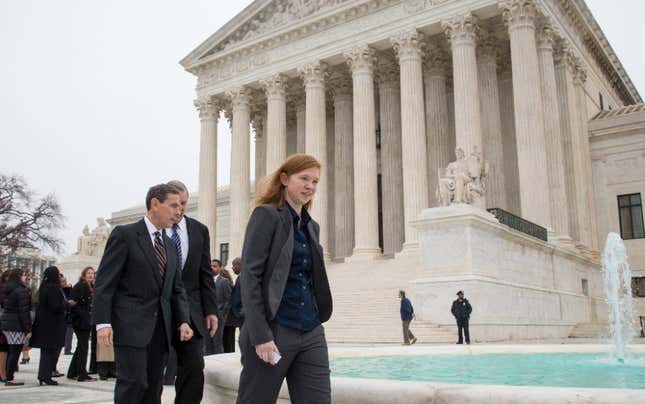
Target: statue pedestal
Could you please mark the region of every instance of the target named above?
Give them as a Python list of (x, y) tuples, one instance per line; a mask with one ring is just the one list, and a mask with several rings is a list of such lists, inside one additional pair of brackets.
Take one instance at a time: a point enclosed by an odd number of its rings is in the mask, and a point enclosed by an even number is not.
[(78, 255), (76, 254), (65, 257), (59, 261), (56, 265), (66, 278), (69, 283), (73, 285), (78, 282), (81, 272), (85, 267), (90, 266), (97, 270), (102, 257)]
[(459, 204), (424, 210), (414, 224), (419, 231), (422, 277), (412, 281), (415, 310), (419, 318), (441, 324), (454, 325), (454, 320), (450, 312), (450, 306), (458, 290), (463, 290), (473, 306), (471, 321), (471, 334), (475, 339), (488, 340), (544, 338), (566, 338), (577, 323), (589, 322), (593, 318), (607, 318), (603, 302), (599, 263), (584, 254), (552, 244), (512, 229), (500, 223), (490, 213), (469, 205)]

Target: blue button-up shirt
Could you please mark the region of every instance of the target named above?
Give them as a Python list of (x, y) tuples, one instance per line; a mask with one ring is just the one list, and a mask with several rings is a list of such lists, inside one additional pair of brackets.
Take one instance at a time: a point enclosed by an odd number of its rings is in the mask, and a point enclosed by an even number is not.
[(307, 230), (307, 225), (311, 219), (307, 211), (303, 208), (301, 213), (302, 220), (288, 203), (284, 203), (288, 208), (293, 220), (294, 232), (294, 243), (290, 270), (280, 306), (276, 315), (276, 321), (284, 327), (305, 331), (309, 331), (320, 325), (318, 314), (313, 295), (312, 276), (313, 265), (311, 248)]

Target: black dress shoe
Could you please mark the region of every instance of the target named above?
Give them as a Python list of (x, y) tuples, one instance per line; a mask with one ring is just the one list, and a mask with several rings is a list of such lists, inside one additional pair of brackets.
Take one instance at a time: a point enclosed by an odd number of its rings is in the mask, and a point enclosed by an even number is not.
[(85, 375), (87, 376), (79, 376), (77, 380), (80, 382), (91, 381), (95, 381), (98, 379), (88, 376), (90, 375)]
[(103, 374), (101, 374), (100, 373), (99, 378), (101, 381), (105, 381), (108, 380), (108, 376)]
[(50, 385), (58, 385), (58, 382), (51, 379), (41, 379), (43, 380), (39, 380), (39, 385), (42, 386), (43, 384)]
[(30, 358), (22, 358), (20, 362), (20, 364), (25, 365), (23, 364), (28, 364), (30, 360)]
[(53, 371), (55, 372), (52, 372), (52, 377), (54, 377), (55, 378), (64, 376), (64, 374), (57, 371)]
[(5, 381), (5, 386), (20, 386), (24, 385), (24, 382), (18, 382), (11, 380), (13, 381)]

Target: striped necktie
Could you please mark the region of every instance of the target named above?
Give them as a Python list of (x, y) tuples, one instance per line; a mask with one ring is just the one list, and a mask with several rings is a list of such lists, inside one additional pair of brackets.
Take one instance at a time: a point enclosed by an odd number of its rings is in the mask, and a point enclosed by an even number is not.
[(164, 276), (167, 263), (166, 251), (161, 237), (161, 233), (157, 230), (154, 234), (154, 243), (155, 255), (157, 259), (157, 268), (162, 277)]
[(178, 232), (179, 227), (178, 224), (174, 224), (172, 228), (172, 232), (171, 239), (174, 243), (176, 247), (178, 258), (180, 270), (183, 269), (183, 260), (181, 242)]

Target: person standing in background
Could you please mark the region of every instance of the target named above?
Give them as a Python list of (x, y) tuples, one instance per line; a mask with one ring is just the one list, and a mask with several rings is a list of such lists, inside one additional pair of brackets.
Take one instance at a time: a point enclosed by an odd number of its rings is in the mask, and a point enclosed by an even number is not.
[(413, 334), (410, 329), (410, 325), (411, 321), (415, 318), (414, 311), (413, 307), (410, 301), (406, 296), (405, 291), (401, 290), (399, 291), (400, 305), (400, 314), (402, 322), (403, 336), (404, 340), (403, 345), (411, 345), (417, 342), (417, 338)]
[(237, 256), (232, 262), (232, 269), (237, 277), (234, 284), (231, 294), (229, 312), (226, 321), (226, 325), (223, 332), (223, 346), (225, 354), (235, 352), (235, 338), (236, 328), (240, 328), (243, 323), (243, 319), (240, 284), (241, 259)]
[(52, 380), (52, 376), (55, 370), (57, 359), (61, 349), (64, 345), (66, 327), (65, 317), (68, 304), (61, 288), (61, 275), (57, 267), (52, 266), (45, 269), (39, 292), (39, 302), (33, 326), (33, 335), (30, 343), (33, 347), (40, 348), (41, 353), (38, 374), (39, 384), (58, 385), (56, 381)]
[(18, 361), (23, 344), (27, 344), (31, 336), (31, 331), (32, 327), (30, 314), (31, 308), (31, 295), (26, 283), (26, 272), (20, 269), (14, 269), (9, 272), (6, 283), (2, 292), (4, 296), (2, 317), (0, 319), (1, 328), (8, 345), (8, 352), (6, 364), (6, 386), (15, 386), (24, 385), (24, 382), (15, 382), (14, 375), (18, 367)]
[(73, 325), (74, 332), (77, 338), (77, 345), (68, 370), (67, 377), (71, 379), (76, 379), (80, 382), (89, 381), (95, 381), (96, 379), (89, 376), (87, 372), (87, 362), (89, 350), (89, 343), (92, 326), (91, 319), (92, 303), (94, 291), (94, 279), (95, 275), (93, 267), (85, 267), (82, 272), (79, 280), (72, 290), (70, 295), (71, 313), (71, 321)]

